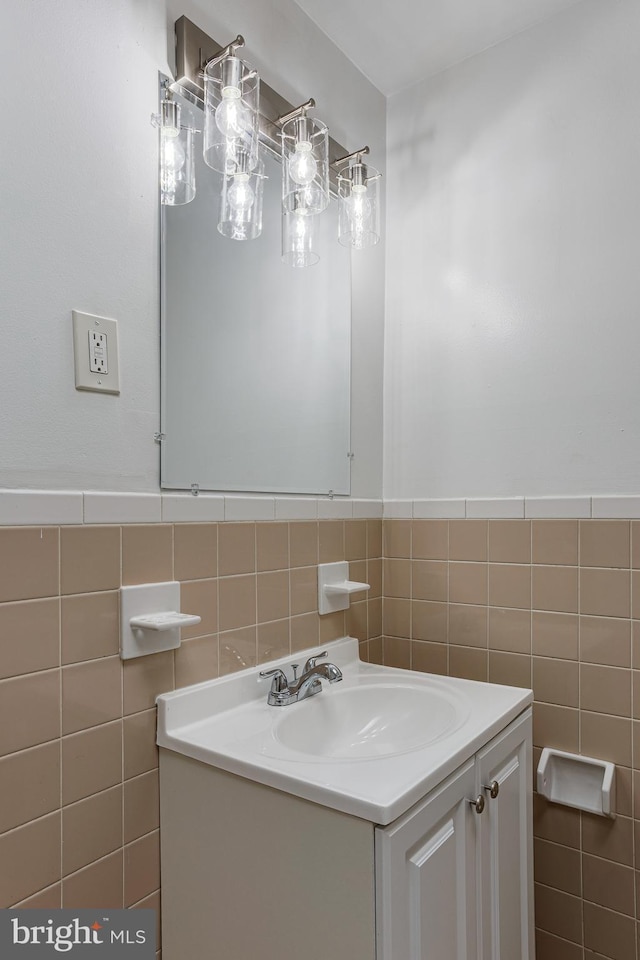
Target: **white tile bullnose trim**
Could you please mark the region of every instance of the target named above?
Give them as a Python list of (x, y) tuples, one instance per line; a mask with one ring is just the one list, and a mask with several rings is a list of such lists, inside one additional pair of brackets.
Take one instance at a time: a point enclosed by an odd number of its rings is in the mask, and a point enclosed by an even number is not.
[(383, 503), (383, 515), (385, 518), (408, 519), (412, 518), (414, 502), (413, 500), (385, 500)]
[(383, 501), (371, 499), (355, 499), (352, 501), (353, 507), (352, 517), (356, 519), (379, 519), (383, 517)]
[(564, 497), (562, 498), (525, 498), (525, 517), (531, 519), (587, 519), (591, 517), (591, 497), (578, 497), (574, 498)]
[(317, 519), (318, 513), (318, 501), (314, 498), (290, 498), (275, 498), (275, 520)]
[(275, 499), (271, 497), (230, 497), (225, 497), (225, 511), (224, 520), (229, 521), (266, 521), (275, 519)]
[(466, 503), (467, 507), (466, 512), (467, 518), (480, 519), (520, 519), (525, 517), (525, 498), (506, 498), (504, 499), (467, 499)]
[(332, 499), (326, 499), (320, 498), (317, 503), (318, 513), (318, 519), (350, 519), (353, 515), (353, 507), (354, 501), (346, 498)]
[(28, 491), (4, 490), (0, 492), (0, 524), (7, 525), (83, 524), (83, 492)]
[(456, 519), (465, 518), (466, 514), (466, 501), (463, 499), (438, 499), (434, 500), (415, 500), (413, 503), (413, 517), (416, 519)]
[(592, 517), (599, 519), (619, 518), (620, 519), (633, 519), (640, 518), (640, 496), (627, 496), (613, 497), (597, 496), (592, 498)]
[(160, 494), (89, 493), (84, 493), (84, 524), (93, 524), (126, 523), (156, 523), (162, 521), (162, 500)]
[(190, 494), (162, 494), (162, 519), (166, 522), (211, 522), (224, 520), (224, 497), (220, 496), (201, 494), (194, 496)]
[(0, 526), (178, 522), (334, 520), (387, 518), (392, 519), (574, 519), (640, 519), (640, 496), (601, 496), (443, 499), (383, 500), (350, 498), (249, 496), (202, 493), (196, 497), (186, 492), (164, 493), (136, 493), (41, 490), (0, 490)]

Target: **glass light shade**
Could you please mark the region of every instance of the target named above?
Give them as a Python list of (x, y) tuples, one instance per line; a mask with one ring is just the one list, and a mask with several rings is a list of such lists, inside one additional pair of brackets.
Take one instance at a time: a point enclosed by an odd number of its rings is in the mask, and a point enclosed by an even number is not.
[(284, 263), (297, 268), (311, 266), (319, 262), (320, 257), (316, 250), (318, 220), (316, 216), (295, 212), (289, 212), (283, 209), (282, 216), (282, 259)]
[(283, 206), (286, 212), (313, 214), (321, 213), (329, 204), (328, 129), (321, 121), (304, 116), (297, 116), (282, 125), (283, 195)]
[(220, 199), (220, 212), (217, 230), (225, 237), (236, 240), (248, 240), (257, 238), (262, 230), (262, 213), (264, 165), (259, 159), (253, 170), (242, 170), (223, 177)]
[(195, 196), (196, 191), (195, 174), (195, 162), (193, 146), (194, 130), (188, 127), (180, 126), (176, 135), (167, 132), (167, 128), (160, 125), (160, 175), (161, 203), (167, 205), (182, 205), (190, 202)]
[(370, 166), (356, 161), (339, 178), (339, 210), (338, 239), (342, 245), (360, 249), (375, 245), (380, 239), (379, 171)]
[(258, 161), (259, 75), (247, 63), (234, 56), (228, 56), (220, 61), (208, 64), (204, 71), (205, 102), (204, 113), (203, 157), (208, 166), (221, 173), (230, 175), (240, 170), (253, 170)]

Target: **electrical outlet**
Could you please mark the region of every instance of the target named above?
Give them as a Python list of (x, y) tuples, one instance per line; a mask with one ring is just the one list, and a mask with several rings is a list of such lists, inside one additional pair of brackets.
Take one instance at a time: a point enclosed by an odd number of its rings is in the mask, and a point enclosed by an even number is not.
[(74, 343), (75, 381), (76, 389), (116, 394), (120, 392), (119, 381), (117, 330), (117, 320), (72, 311)]
[(106, 374), (108, 373), (107, 355), (107, 335), (104, 333), (98, 333), (91, 330), (88, 334), (89, 350), (89, 364), (91, 372)]

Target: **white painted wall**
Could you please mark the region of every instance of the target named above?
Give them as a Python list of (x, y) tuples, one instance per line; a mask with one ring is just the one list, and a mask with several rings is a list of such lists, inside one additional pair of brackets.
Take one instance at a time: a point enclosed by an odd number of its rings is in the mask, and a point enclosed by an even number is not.
[[(3, 99), (3, 135), (0, 151), (0, 487), (148, 491), (158, 489), (158, 449), (152, 438), (159, 425), (157, 144), (148, 118), (157, 105), (157, 73), (167, 70), (173, 55), (173, 21), (184, 13), (222, 42), (242, 32), (247, 40), (247, 53), (269, 83), (297, 103), (313, 95), (334, 136), (353, 149), (368, 141), (381, 164), (385, 145), (385, 100), (291, 0), (219, 0), (215, 4), (168, 0), (4, 0), (0, 14), (0, 51), (6, 83), (15, 85)], [(384, 250), (382, 246), (355, 261), (353, 291), (353, 447), (355, 451), (352, 491), (358, 497), (378, 496), (381, 491), (382, 346)], [(119, 321), (121, 397), (77, 392), (74, 387), (71, 309), (115, 317)]]
[(640, 7), (636, 0), (585, 0), (564, 13), (390, 99), (388, 118), (387, 338), (385, 348), (385, 496), (397, 498), (622, 493), (640, 491), (640, 321)]

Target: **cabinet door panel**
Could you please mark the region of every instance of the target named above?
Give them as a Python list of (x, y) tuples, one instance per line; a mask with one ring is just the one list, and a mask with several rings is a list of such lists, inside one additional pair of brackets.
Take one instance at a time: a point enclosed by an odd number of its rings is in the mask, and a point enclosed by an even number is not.
[[(531, 752), (529, 739), (530, 719), (525, 717), (478, 756), (479, 789), (484, 791), (486, 806), (480, 825), (480, 856), (482, 863), (481, 883), (483, 960), (533, 960), (532, 845), (532, 817)], [(498, 796), (493, 800), (484, 788), (496, 780), (500, 786)]]
[(389, 828), (376, 829), (377, 886), (376, 892), (378, 960), (477, 960), (476, 868), (476, 838), (474, 816), (467, 799), (473, 796), (475, 781), (473, 763), (468, 763), (462, 770), (430, 795), (422, 804)]

